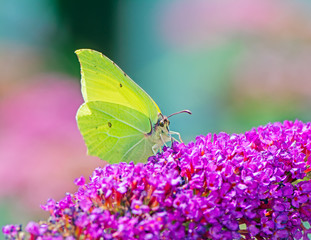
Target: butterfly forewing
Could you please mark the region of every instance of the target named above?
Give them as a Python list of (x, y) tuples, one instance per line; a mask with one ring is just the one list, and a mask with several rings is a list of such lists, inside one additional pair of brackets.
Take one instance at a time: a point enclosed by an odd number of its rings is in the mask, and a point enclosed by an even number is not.
[(109, 59), (97, 51), (86, 49), (76, 50), (81, 66), (81, 72), (82, 78), (81, 82), (82, 86), (82, 92), (85, 102), (98, 101), (108, 102), (118, 104), (134, 109), (146, 115), (154, 123), (156, 122), (160, 111), (158, 107), (151, 97), (133, 81), (115, 64)]

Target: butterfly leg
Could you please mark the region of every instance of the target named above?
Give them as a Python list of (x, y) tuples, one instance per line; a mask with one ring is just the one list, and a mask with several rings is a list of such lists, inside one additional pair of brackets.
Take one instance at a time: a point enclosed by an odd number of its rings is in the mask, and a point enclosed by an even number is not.
[(152, 150), (154, 155), (156, 155), (158, 148), (157, 144), (156, 144), (152, 146)]
[(156, 144), (155, 143), (152, 147), (152, 150), (154, 154), (155, 155), (158, 151), (162, 152), (162, 147), (161, 149), (162, 145)]
[(160, 134), (161, 142), (162, 140), (163, 145), (167, 146), (165, 141), (164, 140), (162, 136), (162, 134)]
[[(179, 132), (170, 131), (170, 135), (175, 134), (173, 135), (178, 135), (178, 137), (181, 143), (182, 142), (183, 142), (181, 138), (181, 136)], [(176, 138), (171, 137), (172, 139), (178, 142), (178, 140), (174, 139)]]

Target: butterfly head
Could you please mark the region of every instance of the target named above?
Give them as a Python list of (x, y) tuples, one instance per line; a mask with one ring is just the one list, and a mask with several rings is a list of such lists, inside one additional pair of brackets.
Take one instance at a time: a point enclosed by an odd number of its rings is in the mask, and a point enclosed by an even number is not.
[[(155, 154), (166, 142), (172, 141), (172, 139), (171, 134), (178, 134), (179, 136), (180, 141), (182, 142), (181, 137), (180, 139), (180, 134), (176, 132), (170, 132), (169, 127), (170, 122), (168, 118), (174, 115), (184, 112), (190, 114), (192, 113), (188, 110), (184, 110), (170, 115), (168, 117), (163, 115), (160, 111), (158, 114), (158, 120), (155, 125), (151, 128), (151, 130), (148, 134), (144, 135), (151, 140), (150, 141), (154, 143), (152, 149)], [(149, 119), (150, 123), (152, 122)]]
[(159, 115), (159, 117), (158, 121), (156, 125), (162, 127), (160, 128), (165, 128), (168, 132), (169, 130), (168, 126), (169, 128), (170, 120), (169, 122), (168, 118), (174, 115), (182, 113), (186, 113), (191, 114), (191, 111), (187, 110), (182, 110), (184, 111), (180, 111), (172, 114), (168, 116), (165, 116), (161, 113), (157, 114)]
[(165, 116), (161, 113), (159, 113), (159, 118), (157, 124), (159, 127), (164, 128), (168, 131), (169, 131), (168, 126), (169, 128), (170, 120), (169, 122), (168, 117)]

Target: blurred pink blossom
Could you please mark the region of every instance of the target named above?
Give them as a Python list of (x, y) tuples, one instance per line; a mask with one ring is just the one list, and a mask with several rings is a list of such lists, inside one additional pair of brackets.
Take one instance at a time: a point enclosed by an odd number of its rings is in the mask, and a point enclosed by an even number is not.
[(290, 102), (294, 102), (299, 103), (307, 107), (308, 104), (311, 100), (311, 91), (310, 93), (311, 83), (310, 79), (311, 73), (310, 63), (311, 59), (311, 47), (306, 44), (301, 44), (300, 46), (283, 48), (274, 48), (268, 45), (263, 45), (253, 46), (252, 51), (245, 52), (237, 70), (232, 75), (234, 84), (231, 92), (234, 96), (233, 98), (245, 101), (245, 98), (258, 99), (269, 99), (272, 101), (284, 102), (286, 100)]
[(294, 30), (304, 34), (309, 40), (311, 36), (311, 26), (309, 13), (305, 11), (302, 4), (295, 4), (290, 1), (278, 0), (274, 1), (268, 0), (212, 0), (208, 1), (200, 0), (172, 2), (169, 8), (166, 4), (164, 9), (159, 10), (162, 22), (160, 31), (163, 31), (167, 42), (188, 47), (201, 47), (206, 44), (216, 43), (218, 44), (231, 38), (241, 35), (250, 34), (255, 36), (259, 34), (263, 37), (288, 37)]
[(78, 82), (63, 76), (44, 76), (36, 78), (31, 84), (25, 84), (19, 89), (6, 95), (0, 102), (0, 159), (1, 163), (0, 174), (0, 197), (11, 197), (20, 199), (24, 204), (37, 209), (39, 205), (45, 203), (48, 198), (52, 197), (58, 199), (64, 196), (64, 192), (73, 191), (75, 187), (73, 182), (76, 177), (82, 175), (89, 175), (95, 167), (104, 165), (104, 162), (96, 158), (88, 157), (86, 151), (86, 147), (77, 127), (75, 119), (76, 111), (83, 100), (80, 92), (80, 88)]

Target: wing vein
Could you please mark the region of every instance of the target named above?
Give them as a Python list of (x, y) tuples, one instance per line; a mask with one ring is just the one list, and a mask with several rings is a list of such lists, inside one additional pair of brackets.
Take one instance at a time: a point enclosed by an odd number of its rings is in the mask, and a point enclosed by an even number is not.
[(129, 135), (123, 136), (119, 136), (111, 135), (107, 132), (99, 132), (97, 133), (102, 133), (108, 135), (110, 137), (120, 139), (124, 138), (133, 137), (141, 135), (142, 134)]
[(108, 115), (113, 118), (120, 122), (121, 122), (130, 127), (144, 134), (146, 133), (144, 132), (140, 129), (139, 129), (132, 125), (112, 115), (102, 110), (97, 108), (92, 108), (94, 109), (107, 115)]
[(107, 137), (96, 144), (94, 144), (94, 148), (96, 148), (100, 146), (103, 142), (105, 142), (106, 139), (109, 138), (108, 135)]
[[(107, 156), (107, 154), (111, 152), (117, 145), (120, 139), (117, 139), (116, 143), (111, 147), (109, 151), (108, 151), (103, 155)], [(105, 159), (104, 158), (104, 160), (105, 160)]]
[(121, 160), (122, 159), (134, 148), (138, 145), (141, 144), (139, 143), (145, 139), (143, 138), (135, 144), (125, 152), (126, 153), (122, 156)]

